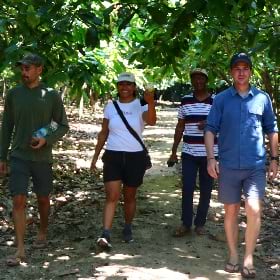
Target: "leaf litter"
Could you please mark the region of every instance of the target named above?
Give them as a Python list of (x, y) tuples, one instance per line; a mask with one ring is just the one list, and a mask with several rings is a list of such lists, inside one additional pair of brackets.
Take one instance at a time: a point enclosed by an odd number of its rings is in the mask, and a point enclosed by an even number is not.
[[(32, 250), (32, 243), (36, 235), (39, 221), (35, 196), (30, 192), (26, 209), (27, 221), (26, 244), (28, 261), (27, 265), (11, 269), (5, 266), (5, 258), (14, 253), (14, 230), (12, 220), (12, 203), (7, 189), (8, 177), (0, 178), (1, 185), (0, 218), (0, 266), (1, 272), (0, 279), (140, 279), (195, 279), (201, 277), (205, 279), (229, 279), (227, 274), (222, 272), (226, 258), (226, 247), (223, 229), (223, 208), (217, 201), (217, 189), (213, 191), (211, 205), (206, 226), (209, 235), (198, 237), (193, 235), (185, 239), (172, 239), (172, 232), (180, 222), (181, 185), (180, 176), (180, 163), (169, 169), (166, 164), (171, 148), (176, 119), (176, 108), (168, 104), (158, 106), (159, 121), (156, 127), (147, 127), (144, 135), (154, 162), (153, 168), (147, 172), (143, 186), (139, 189), (136, 218), (133, 226), (136, 242), (128, 245), (122, 243), (120, 235), (123, 223), (122, 201), (117, 209), (114, 222), (112, 239), (114, 248), (112, 252), (98, 252), (95, 243), (101, 229), (103, 207), (105, 198), (101, 172), (94, 174), (88, 171), (102, 117), (102, 108), (99, 108), (99, 118), (95, 118), (90, 110), (86, 111), (82, 119), (78, 117), (78, 111), (74, 108), (68, 109), (71, 130), (62, 141), (58, 142), (54, 150), (54, 191), (51, 197), (51, 209), (48, 234), (49, 246), (42, 250)], [(261, 279), (280, 279), (280, 248), (279, 244), (280, 228), (279, 214), (280, 210), (280, 174), (272, 184), (268, 184), (264, 204), (262, 226), (256, 249), (256, 267)], [(246, 223), (244, 208), (242, 208), (240, 219), (240, 251), (244, 251), (244, 234)], [(197, 204), (198, 194), (196, 189), (194, 203)], [(242, 279), (238, 275), (232, 279)]]

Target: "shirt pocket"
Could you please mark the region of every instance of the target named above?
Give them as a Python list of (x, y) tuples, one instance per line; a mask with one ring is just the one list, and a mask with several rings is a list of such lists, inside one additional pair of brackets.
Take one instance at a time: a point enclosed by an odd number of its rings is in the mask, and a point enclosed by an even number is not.
[(256, 127), (260, 127), (262, 123), (263, 108), (260, 106), (254, 106), (256, 107), (249, 108), (248, 119), (249, 120), (248, 124), (251, 126)]

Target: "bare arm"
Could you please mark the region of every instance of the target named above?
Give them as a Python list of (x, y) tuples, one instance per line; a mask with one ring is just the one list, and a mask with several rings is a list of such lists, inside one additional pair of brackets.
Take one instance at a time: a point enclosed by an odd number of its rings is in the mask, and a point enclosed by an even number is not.
[(218, 164), (215, 158), (214, 153), (214, 142), (215, 136), (212, 132), (208, 131), (206, 131), (204, 137), (205, 144), (207, 156), (207, 169), (210, 176), (216, 179), (217, 177), (218, 179), (219, 169)]
[[(278, 133), (275, 132), (268, 135), (270, 149), (270, 153), (271, 157), (278, 157)], [(270, 164), (268, 170), (268, 176), (270, 180), (271, 180), (275, 179), (278, 171), (278, 161), (276, 160), (270, 160)]]
[(178, 146), (181, 141), (185, 127), (185, 120), (183, 119), (178, 119), (178, 121), (175, 130), (173, 143), (171, 153), (169, 160), (172, 161), (176, 161), (178, 160), (177, 155), (177, 150)]
[(143, 120), (149, 125), (155, 125), (156, 123), (156, 119), (157, 119), (156, 115), (155, 104), (154, 98), (154, 94), (150, 93), (147, 91), (145, 91), (144, 96), (144, 100), (147, 102), (148, 106), (148, 111), (143, 112)]
[(92, 171), (96, 170), (96, 163), (98, 159), (100, 153), (107, 139), (109, 132), (109, 120), (104, 118), (103, 121), (101, 130), (98, 135), (97, 143), (95, 149), (95, 150), (91, 164), (90, 168)]

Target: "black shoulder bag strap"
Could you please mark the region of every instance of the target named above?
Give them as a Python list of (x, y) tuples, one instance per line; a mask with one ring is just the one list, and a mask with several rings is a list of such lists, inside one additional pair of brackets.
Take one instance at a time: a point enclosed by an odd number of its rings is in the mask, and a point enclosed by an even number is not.
[(129, 124), (120, 108), (117, 102), (115, 101), (113, 101), (113, 103), (118, 113), (125, 125), (128, 130), (135, 138), (141, 145), (142, 146), (144, 151), (148, 153), (147, 149), (144, 144), (143, 142), (137, 133)]

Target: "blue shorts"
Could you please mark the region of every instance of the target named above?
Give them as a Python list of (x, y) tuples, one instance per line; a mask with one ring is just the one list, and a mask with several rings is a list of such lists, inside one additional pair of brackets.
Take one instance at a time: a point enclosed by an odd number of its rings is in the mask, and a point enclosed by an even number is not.
[(140, 186), (143, 182), (143, 178), (146, 170), (145, 151), (135, 152), (128, 152), (105, 150), (105, 151), (102, 157), (103, 165), (103, 180), (105, 184), (105, 182), (121, 180), (124, 185), (131, 187), (136, 187)]
[(20, 158), (11, 157), (11, 168), (9, 182), (9, 188), (12, 196), (23, 194), (27, 196), (28, 192), (29, 180), (31, 176), (33, 182), (33, 186), (32, 190), (39, 196), (48, 196), (52, 190), (53, 186), (52, 179), (53, 179), (52, 168), (52, 164), (47, 162), (38, 162), (26, 160), (18, 159)]
[(257, 199), (262, 200), (264, 196), (265, 192), (266, 180), (266, 173), (265, 169), (231, 169), (220, 166), (219, 167), (220, 172), (218, 180), (219, 186), (219, 190), (218, 194), (219, 201), (225, 204), (233, 204), (241, 202), (241, 194), (243, 193), (247, 199)]

